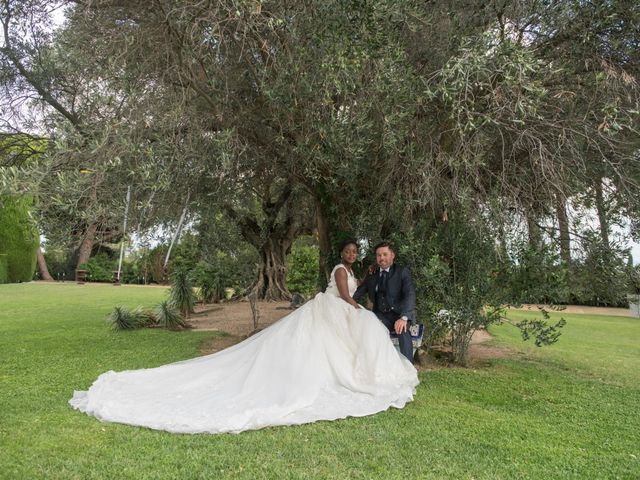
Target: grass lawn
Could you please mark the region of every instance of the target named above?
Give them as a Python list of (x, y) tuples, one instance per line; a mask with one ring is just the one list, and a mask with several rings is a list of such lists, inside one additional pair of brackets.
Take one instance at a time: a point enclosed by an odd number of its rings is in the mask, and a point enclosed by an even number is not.
[(369, 417), (291, 427), (270, 428), (234, 435), (180, 435), (102, 422), (71, 409), (67, 403), (74, 389), (86, 389), (102, 371), (155, 366), (196, 356), (199, 344), (214, 333), (149, 330), (114, 333), (103, 320), (113, 306), (149, 306), (165, 297), (162, 288), (38, 283), (0, 286), (0, 479), (195, 478), (345, 478), (549, 479), (640, 478), (640, 319), (567, 315), (568, 324), (558, 344), (541, 350), (522, 343), (510, 326), (493, 327), (495, 342), (519, 351), (513, 358), (496, 360), (480, 368), (452, 368), (422, 373), (416, 399), (403, 410), (392, 410)]

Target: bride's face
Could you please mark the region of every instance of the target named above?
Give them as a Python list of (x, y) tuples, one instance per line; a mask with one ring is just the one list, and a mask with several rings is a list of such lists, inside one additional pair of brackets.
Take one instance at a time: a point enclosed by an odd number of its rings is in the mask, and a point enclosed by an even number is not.
[(376, 250), (376, 259), (377, 263), (380, 268), (385, 269), (389, 268), (393, 264), (395, 257), (395, 255), (393, 251), (387, 247), (381, 247)]
[(358, 252), (357, 247), (353, 244), (349, 244), (342, 250), (341, 255), (342, 258), (345, 263), (353, 264), (357, 260), (357, 256)]

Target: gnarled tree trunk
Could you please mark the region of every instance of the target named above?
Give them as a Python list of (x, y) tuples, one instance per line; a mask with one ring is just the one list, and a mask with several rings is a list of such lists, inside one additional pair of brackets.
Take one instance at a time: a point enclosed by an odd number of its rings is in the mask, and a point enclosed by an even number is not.
[(283, 239), (271, 238), (264, 242), (260, 248), (260, 263), (258, 267), (258, 277), (257, 282), (254, 288), (258, 298), (270, 301), (291, 300), (291, 294), (286, 285), (286, 277), (287, 273), (286, 262), (286, 257), (290, 250), (294, 239)]
[(311, 233), (311, 220), (300, 214), (298, 209), (304, 204), (290, 202), (293, 192), (291, 186), (287, 186), (279, 194), (275, 200), (270, 200), (268, 194), (261, 198), (261, 205), (262, 215), (241, 215), (229, 205), (222, 206), (229, 217), (235, 220), (240, 228), (240, 232), (244, 239), (258, 250), (260, 257), (258, 268), (258, 278), (253, 289), (256, 293), (258, 299), (273, 301), (290, 300), (292, 296), (286, 285), (286, 277), (287, 271), (286, 258), (294, 241), (298, 236)]

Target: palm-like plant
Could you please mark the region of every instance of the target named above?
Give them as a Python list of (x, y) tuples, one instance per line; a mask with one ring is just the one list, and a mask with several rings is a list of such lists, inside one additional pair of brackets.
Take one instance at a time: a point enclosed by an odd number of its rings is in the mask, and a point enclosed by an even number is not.
[(195, 302), (191, 279), (187, 270), (177, 270), (171, 277), (171, 287), (169, 293), (169, 304), (181, 312), (184, 318), (188, 318), (191, 313), (193, 313), (193, 309)]
[(167, 301), (163, 301), (155, 307), (154, 314), (155, 318), (160, 326), (169, 329), (175, 329), (186, 328), (187, 326), (183, 317), (180, 312)]
[(150, 327), (156, 325), (158, 322), (155, 312), (150, 310), (146, 310), (141, 307), (138, 307), (131, 312), (131, 316), (135, 317), (140, 327)]
[(140, 316), (137, 312), (131, 312), (127, 309), (123, 307), (115, 307), (107, 319), (107, 320), (111, 325), (114, 330), (129, 330), (141, 327)]

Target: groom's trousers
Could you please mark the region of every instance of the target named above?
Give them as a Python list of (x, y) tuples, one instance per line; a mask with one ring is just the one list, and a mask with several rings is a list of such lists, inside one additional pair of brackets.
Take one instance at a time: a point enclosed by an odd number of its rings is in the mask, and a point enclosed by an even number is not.
[[(409, 324), (407, 322), (407, 330), (402, 333), (398, 336), (400, 352), (411, 361), (413, 361), (413, 347), (411, 337), (408, 328)], [(395, 333), (394, 325), (396, 320), (398, 320), (398, 314), (392, 311), (388, 312), (383, 312), (376, 310), (373, 311), (383, 324), (386, 326), (390, 333)]]

